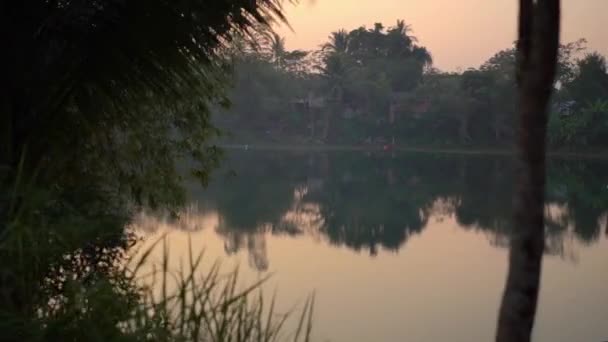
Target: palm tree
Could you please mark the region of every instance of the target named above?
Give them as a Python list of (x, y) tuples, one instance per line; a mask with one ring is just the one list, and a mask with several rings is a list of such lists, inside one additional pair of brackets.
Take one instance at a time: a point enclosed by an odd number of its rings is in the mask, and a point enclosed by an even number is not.
[(411, 35), (412, 30), (410, 25), (407, 25), (404, 20), (398, 20), (395, 26), (390, 28), (387, 33), (388, 54), (393, 56), (408, 57), (412, 57), (423, 64), (425, 66), (431, 66), (433, 61), (430, 52), (424, 47), (416, 45), (418, 40), (415, 36)]
[(352, 59), (350, 55), (350, 48), (351, 36), (346, 30), (342, 29), (331, 33), (328, 38), (328, 42), (322, 45), (322, 65), (316, 67), (325, 81), (327, 94), (327, 98), (329, 106), (325, 109), (324, 122), (323, 139), (327, 138), (330, 130), (331, 118), (334, 111), (340, 111), (342, 106), (344, 93), (346, 85), (346, 79), (353, 67)]
[[(20, 160), (24, 146), (28, 146), (28, 159), (42, 158), (57, 141), (46, 140), (61, 138), (67, 146), (75, 146), (74, 141), (84, 142), (93, 134), (110, 133), (119, 126), (140, 127), (138, 120), (145, 122), (151, 107), (192, 101), (204, 106), (212, 98), (218, 98), (217, 86), (219, 66), (216, 57), (234, 32), (246, 31), (256, 24), (268, 26), (275, 20), (284, 21), (280, 0), (184, 1), (176, 3), (158, 0), (144, 1), (99, 0), (93, 1), (4, 1), (0, 13), (0, 37), (7, 48), (0, 56), (0, 64), (5, 69), (0, 98), (0, 125), (8, 134), (6, 153), (0, 156), (0, 163), (6, 162), (14, 166)], [(196, 120), (200, 123), (185, 126), (195, 127), (206, 121), (202, 116), (178, 119), (177, 121)], [(170, 111), (159, 111), (158, 115), (165, 115)]]
[(412, 30), (411, 25), (406, 24), (404, 20), (402, 20), (398, 19), (396, 25), (393, 27), (389, 29), (389, 33), (392, 32), (398, 34), (403, 37), (407, 38), (408, 41), (410, 41), (410, 46), (412, 42), (413, 43), (417, 42), (417, 38), (409, 34), (413, 31)]
[(536, 312), (545, 239), (544, 213), (546, 134), (548, 117), (547, 108), (555, 80), (558, 56), (560, 23), (560, 0), (520, 0), (517, 75), (519, 91), (519, 130), (518, 153), (519, 171), (515, 201), (514, 214), (515, 227), (511, 240), (508, 275), (499, 313), (496, 340), (500, 342), (530, 342)]
[(268, 35), (269, 46), (268, 48), (270, 53), (272, 62), (274, 63), (277, 68), (282, 69), (285, 67), (285, 59), (287, 52), (285, 45), (285, 38), (281, 36), (274, 32), (271, 32), (269, 36)]
[(328, 36), (329, 41), (322, 45), (322, 50), (327, 53), (332, 54), (345, 54), (348, 52), (349, 44), (350, 39), (349, 34), (346, 30), (342, 29), (331, 33), (329, 37)]
[(431, 54), (425, 47), (415, 46), (412, 50), (412, 54), (413, 58), (420, 62), (426, 67), (430, 67), (433, 63), (433, 58)]
[(327, 106), (324, 109), (324, 126), (322, 138), (326, 139), (329, 133), (332, 112), (337, 110), (341, 107), (343, 100), (343, 94), (349, 67), (348, 66), (348, 58), (345, 54), (335, 53), (325, 56), (323, 66), (316, 66), (316, 69), (319, 71), (324, 82), (326, 91), (325, 96)]
[(298, 50), (292, 50), (294, 51), (289, 51), (285, 53), (284, 58), (285, 68), (290, 72), (296, 75), (301, 76), (305, 75), (308, 70), (309, 66), (309, 60), (307, 60), (309, 53), (308, 51)]

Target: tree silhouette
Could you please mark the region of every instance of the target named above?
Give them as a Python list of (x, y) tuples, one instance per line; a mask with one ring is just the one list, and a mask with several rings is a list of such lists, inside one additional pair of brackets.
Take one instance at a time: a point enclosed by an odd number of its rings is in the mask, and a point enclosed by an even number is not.
[(0, 56), (0, 63), (3, 67), (3, 81), (0, 87), (0, 129), (2, 136), (0, 163), (14, 170), (25, 155), (24, 176), (29, 176), (34, 169), (40, 170), (40, 178), (56, 179), (69, 176), (77, 180), (85, 172), (109, 176), (103, 181), (123, 180), (133, 186), (134, 197), (147, 197), (141, 185), (159, 181), (153, 188), (164, 190), (172, 177), (174, 156), (186, 154), (202, 161), (200, 170), (206, 170), (204, 156), (215, 154), (206, 148), (206, 139), (215, 135), (209, 120), (209, 106), (215, 102), (224, 102), (225, 65), (220, 56), (235, 33), (251, 31), (258, 25), (267, 27), (275, 20), (283, 20), (280, 1), (183, 1), (179, 2), (155, 1), (37, 1), (3, 1), (0, 10), (0, 37), (7, 47)]
[(519, 92), (519, 128), (518, 153), (519, 171), (515, 198), (514, 217), (515, 227), (511, 241), (508, 276), (499, 313), (496, 340), (500, 342), (529, 341), (533, 327), (538, 297), (544, 241), (545, 150), (548, 115), (547, 109), (556, 76), (559, 42), (560, 16), (560, 0), (520, 0), (519, 25), (519, 33), (517, 47), (517, 77)]

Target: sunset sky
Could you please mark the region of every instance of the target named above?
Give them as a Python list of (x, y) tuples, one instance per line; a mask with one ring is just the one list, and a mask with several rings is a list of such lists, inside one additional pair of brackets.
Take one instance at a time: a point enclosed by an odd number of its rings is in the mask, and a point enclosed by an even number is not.
[[(436, 67), (445, 70), (454, 70), (478, 66), (499, 50), (510, 46), (516, 35), (517, 0), (315, 0), (300, 0), (300, 4), (296, 6), (286, 5), (286, 12), (293, 31), (286, 27), (279, 28), (280, 34), (286, 37), (288, 49), (315, 49), (325, 41), (330, 32), (342, 28), (350, 30), (363, 25), (370, 27), (376, 22), (381, 22), (388, 26), (393, 25), (397, 19), (403, 19), (412, 27), (414, 35), (419, 39), (419, 43), (429, 48), (433, 55)], [(583, 38), (587, 39), (589, 48), (608, 56), (608, 0), (563, 0), (563, 12), (562, 41), (567, 42)]]

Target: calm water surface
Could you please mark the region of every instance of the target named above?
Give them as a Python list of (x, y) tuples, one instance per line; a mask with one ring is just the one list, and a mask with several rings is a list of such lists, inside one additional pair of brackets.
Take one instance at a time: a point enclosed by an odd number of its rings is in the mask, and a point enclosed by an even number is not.
[[(513, 185), (512, 160), (508, 157), (432, 155), (428, 154), (372, 154), (361, 152), (307, 153), (232, 151), (207, 190), (189, 183), (191, 206), (184, 210), (179, 221), (166, 220), (154, 215), (142, 215), (137, 222), (152, 237), (168, 232), (169, 248), (173, 262), (186, 255), (189, 240), (196, 249), (205, 249), (206, 261), (222, 260), (225, 267), (239, 266), (245, 278), (251, 280), (273, 273), (265, 289), (276, 290), (284, 311), (300, 303), (314, 290), (316, 294), (314, 328), (316, 341), (493, 341), (498, 306), (506, 274), (508, 241), (511, 229), (510, 212)], [(608, 161), (554, 160), (550, 161), (546, 208), (547, 236), (539, 309), (534, 341), (608, 341)]]

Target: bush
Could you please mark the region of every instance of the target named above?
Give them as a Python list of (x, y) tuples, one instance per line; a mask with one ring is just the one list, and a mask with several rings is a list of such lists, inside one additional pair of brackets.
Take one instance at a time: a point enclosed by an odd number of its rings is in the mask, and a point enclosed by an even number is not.
[(40, 190), (20, 181), (18, 176), (16, 182), (0, 198), (0, 216), (2, 227), (0, 234), (0, 327), (3, 332), (2, 340), (15, 341), (275, 341), (283, 340), (309, 341), (314, 298), (310, 296), (302, 309), (297, 330), (291, 336), (284, 334), (284, 324), (291, 315), (276, 313), (274, 297), (267, 303), (261, 293), (262, 280), (239, 291), (238, 273), (221, 274), (218, 265), (203, 275), (200, 268), (202, 254), (196, 254), (191, 249), (187, 270), (170, 270), (168, 266), (168, 254), (165, 248), (162, 264), (149, 274), (142, 274), (143, 266), (149, 265), (148, 257), (156, 244), (134, 257), (133, 250), (128, 249), (137, 241), (135, 234), (125, 232), (126, 216), (113, 214), (103, 206), (95, 208), (92, 201), (87, 201), (88, 206), (77, 206), (68, 200), (70, 196), (58, 190)]

